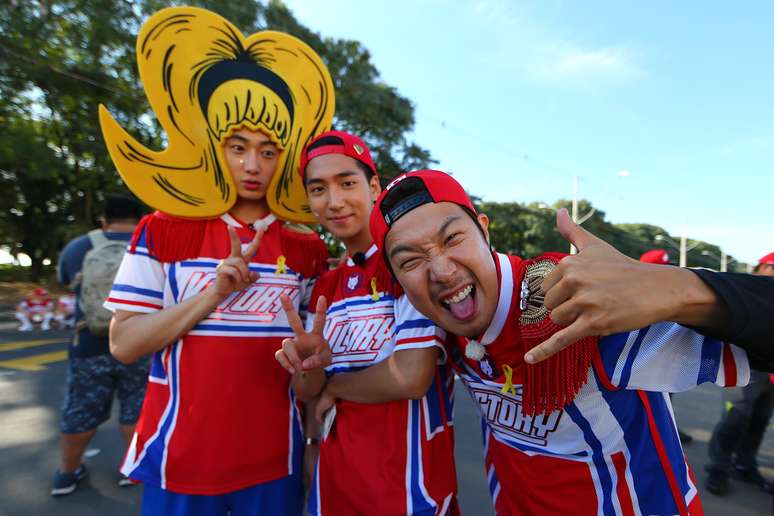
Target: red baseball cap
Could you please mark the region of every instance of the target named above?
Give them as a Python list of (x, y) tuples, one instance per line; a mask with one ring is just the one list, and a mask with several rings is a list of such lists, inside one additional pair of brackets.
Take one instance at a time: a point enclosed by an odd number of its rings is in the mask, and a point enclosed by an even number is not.
[(34, 289), (33, 294), (34, 296), (39, 297), (44, 297), (48, 296), (48, 293), (46, 289), (39, 287)]
[(655, 249), (646, 252), (640, 256), (639, 261), (647, 263), (658, 264), (669, 264), (669, 257), (666, 250), (660, 249)]
[(774, 265), (774, 252), (773, 252), (764, 256), (759, 260), (758, 265), (768, 264), (769, 265)]
[(358, 137), (347, 132), (331, 130), (323, 133), (319, 135), (306, 145), (301, 154), (300, 167), (301, 181), (305, 180), (305, 172), (309, 161), (316, 157), (329, 154), (340, 154), (348, 156), (359, 161), (377, 175), (376, 167), (366, 144)]
[(435, 170), (419, 170), (402, 174), (389, 183), (378, 198), (375, 207), (371, 212), (370, 223), (370, 231), (376, 245), (383, 250), (386, 236), (392, 224), (408, 212), (422, 205), (430, 203), (451, 202), (460, 206), (475, 217), (476, 212), (470, 199), (460, 184), (447, 173)]

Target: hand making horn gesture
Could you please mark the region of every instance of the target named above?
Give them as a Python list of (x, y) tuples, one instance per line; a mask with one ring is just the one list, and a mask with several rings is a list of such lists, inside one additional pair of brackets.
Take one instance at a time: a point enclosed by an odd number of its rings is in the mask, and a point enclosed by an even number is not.
[(305, 330), (301, 319), (287, 295), (283, 294), (280, 298), (288, 319), (289, 324), (295, 335), (294, 338), (283, 339), (282, 348), (275, 353), (275, 358), (290, 374), (325, 367), (331, 363), (331, 351), (328, 343), (323, 336), (324, 325), (325, 327), (327, 304), (324, 296), (318, 298), (315, 311), (313, 325), (311, 332)]
[(242, 290), (256, 281), (260, 273), (249, 270), (249, 263), (259, 247), (263, 234), (263, 229), (257, 230), (254, 237), (243, 253), (241, 249), (241, 242), (234, 228), (229, 225), (227, 229), (229, 235), (231, 248), (229, 256), (220, 262), (216, 268), (215, 291), (220, 297), (224, 299), (234, 292)]
[(652, 288), (653, 284), (672, 268), (661, 265), (644, 264), (626, 256), (607, 243), (574, 223), (565, 209), (557, 211), (557, 227), (562, 236), (579, 250), (578, 254), (564, 258), (546, 278), (541, 287), (545, 295), (545, 305), (551, 312), (551, 319), (564, 328), (527, 353), (525, 360), (529, 363), (540, 362), (585, 337), (595, 335), (603, 336), (639, 328), (663, 319), (658, 308), (665, 304), (657, 289)]

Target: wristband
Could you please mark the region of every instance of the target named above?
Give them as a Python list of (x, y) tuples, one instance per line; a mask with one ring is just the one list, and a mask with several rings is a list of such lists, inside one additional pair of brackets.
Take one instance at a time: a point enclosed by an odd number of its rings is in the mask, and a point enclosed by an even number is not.
[(320, 443), (320, 439), (315, 437), (306, 437), (306, 441), (305, 442), (307, 446)]

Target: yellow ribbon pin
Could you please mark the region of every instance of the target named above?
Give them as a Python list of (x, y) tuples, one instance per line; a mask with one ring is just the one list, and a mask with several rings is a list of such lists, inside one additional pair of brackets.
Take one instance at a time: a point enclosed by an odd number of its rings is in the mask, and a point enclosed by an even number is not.
[(287, 273), (286, 266), (285, 267), (286, 261), (286, 259), (284, 255), (280, 255), (277, 259), (277, 268), (275, 272), (275, 274), (282, 274)]
[(370, 283), (372, 294), (372, 300), (377, 302), (379, 298), (379, 294), (377, 289), (377, 285), (376, 278), (372, 278)]
[(505, 383), (501, 389), (501, 393), (511, 393), (514, 397), (516, 394), (516, 390), (513, 384), (512, 378), (513, 372), (512, 368), (507, 364), (503, 366), (503, 370), (505, 377)]

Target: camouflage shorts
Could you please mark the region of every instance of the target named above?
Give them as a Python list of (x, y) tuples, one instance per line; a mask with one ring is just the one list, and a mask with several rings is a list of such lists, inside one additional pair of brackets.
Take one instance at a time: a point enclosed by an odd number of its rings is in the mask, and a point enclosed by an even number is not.
[(80, 433), (96, 428), (110, 417), (113, 398), (115, 393), (120, 403), (120, 424), (129, 425), (136, 423), (143, 402), (148, 374), (149, 360), (144, 358), (130, 365), (123, 365), (108, 354), (84, 358), (71, 358), (69, 362), (68, 380), (68, 389), (62, 410), (61, 431), (65, 433)]

